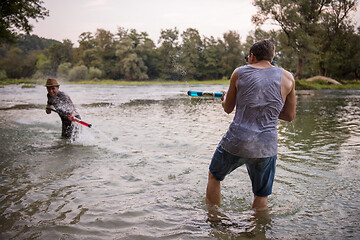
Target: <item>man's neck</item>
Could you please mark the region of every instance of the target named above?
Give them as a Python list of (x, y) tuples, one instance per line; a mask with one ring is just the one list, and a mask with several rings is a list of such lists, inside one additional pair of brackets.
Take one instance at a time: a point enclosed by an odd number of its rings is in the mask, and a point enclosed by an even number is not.
[(269, 61), (267, 60), (263, 60), (259, 61), (249, 64), (249, 66), (256, 68), (262, 69), (269, 68), (273, 67)]

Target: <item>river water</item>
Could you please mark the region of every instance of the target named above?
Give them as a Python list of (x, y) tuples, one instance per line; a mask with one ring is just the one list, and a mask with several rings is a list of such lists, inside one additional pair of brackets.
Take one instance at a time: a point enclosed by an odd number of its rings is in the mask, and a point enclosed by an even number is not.
[(61, 121), (56, 114), (45, 115), (46, 89), (42, 86), (28, 88), (12, 85), (0, 89), (0, 239), (360, 239), (360, 160), (360, 91), (311, 91), (297, 97), (297, 118), (291, 123), (279, 122), (279, 149), (273, 193), (269, 199), (269, 211), (262, 214), (256, 214), (250, 208), (253, 199), (250, 182), (245, 167), (241, 167), (228, 176), (222, 184), (222, 206), (216, 213), (205, 205), (205, 193), (209, 163), (215, 148), (231, 122), (233, 114), (228, 115), (223, 112), (219, 99), (191, 98), (186, 95), (187, 90), (226, 91), (227, 85), (127, 86), (64, 85), (59, 88), (70, 95), (83, 120), (92, 124), (92, 129), (82, 127), (79, 138), (72, 144), (61, 139)]

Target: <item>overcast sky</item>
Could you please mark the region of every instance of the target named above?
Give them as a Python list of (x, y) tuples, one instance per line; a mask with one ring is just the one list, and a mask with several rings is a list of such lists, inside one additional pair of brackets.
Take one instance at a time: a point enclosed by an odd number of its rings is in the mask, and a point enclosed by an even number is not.
[[(197, 29), (201, 36), (221, 38), (223, 34), (231, 30), (237, 31), (240, 35), (243, 42), (250, 31), (254, 30), (254, 26), (251, 22), (251, 16), (256, 13), (256, 9), (252, 4), (253, 0), (183, 0), (179, 1), (175, 0), (44, 0), (44, 6), (50, 12), (50, 16), (40, 20), (31, 22), (34, 27), (32, 33), (42, 37), (63, 41), (65, 39), (69, 39), (76, 45), (78, 45), (79, 35), (84, 32), (88, 32), (95, 33), (97, 28), (102, 28), (109, 31), (115, 35), (119, 26), (128, 29), (135, 29), (139, 32), (147, 32), (152, 40), (157, 43), (160, 35), (161, 29), (172, 29), (176, 26), (181, 33), (190, 27)], [(357, 12), (353, 17), (359, 27), (360, 21), (360, 6)], [(273, 26), (265, 26), (266, 31)]]

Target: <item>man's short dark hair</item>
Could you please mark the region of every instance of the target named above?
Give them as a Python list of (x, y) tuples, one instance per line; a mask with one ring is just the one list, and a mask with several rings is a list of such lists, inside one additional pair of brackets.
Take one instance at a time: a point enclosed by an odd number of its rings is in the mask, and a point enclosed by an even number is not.
[(254, 43), (250, 49), (250, 54), (253, 53), (253, 54), (256, 58), (259, 61), (263, 60), (267, 60), (271, 62), (274, 56), (274, 51), (275, 47), (273, 43), (269, 40), (262, 40), (258, 42)]

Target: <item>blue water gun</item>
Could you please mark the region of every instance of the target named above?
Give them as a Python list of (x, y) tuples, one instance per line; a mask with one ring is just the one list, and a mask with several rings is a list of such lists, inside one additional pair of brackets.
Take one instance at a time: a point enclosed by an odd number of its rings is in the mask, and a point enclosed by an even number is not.
[(223, 94), (224, 93), (214, 92), (198, 91), (189, 91), (186, 93), (190, 96), (199, 97), (206, 97), (221, 98)]

